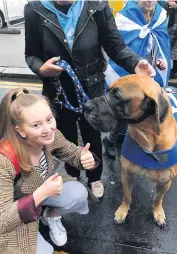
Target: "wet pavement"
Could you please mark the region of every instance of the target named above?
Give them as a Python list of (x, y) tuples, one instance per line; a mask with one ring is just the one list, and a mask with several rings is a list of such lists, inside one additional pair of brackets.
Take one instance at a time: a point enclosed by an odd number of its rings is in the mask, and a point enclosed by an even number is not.
[[(135, 180), (133, 195), (133, 200), (129, 214), (125, 224), (121, 225), (116, 225), (114, 222), (114, 214), (116, 210), (121, 203), (122, 197), (122, 188), (120, 178), (121, 169), (120, 168), (119, 159), (120, 144), (117, 145), (117, 160), (115, 161), (108, 159), (104, 156), (104, 167), (102, 179), (105, 186), (105, 194), (103, 199), (98, 203), (89, 203), (90, 211), (88, 215), (69, 214), (63, 218), (63, 223), (67, 230), (68, 234), (68, 243), (62, 248), (58, 249), (74, 254), (162, 254), (177, 254), (177, 181), (174, 181), (171, 188), (164, 198), (164, 208), (166, 212), (167, 220), (167, 224), (164, 229), (158, 228), (152, 220), (152, 201), (155, 191), (155, 187), (152, 182), (138, 176)], [(23, 85), (19, 83), (5, 83), (3, 80), (0, 84), (0, 97), (10, 89)], [(36, 93), (40, 93), (40, 85), (26, 84), (24, 86)], [(45, 237), (48, 239), (48, 228), (42, 225), (40, 227)]]

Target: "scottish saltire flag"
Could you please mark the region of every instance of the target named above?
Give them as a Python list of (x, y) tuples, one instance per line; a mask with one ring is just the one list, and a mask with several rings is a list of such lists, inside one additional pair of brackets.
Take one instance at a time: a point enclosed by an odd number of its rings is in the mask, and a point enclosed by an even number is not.
[[(170, 38), (167, 31), (167, 19), (166, 12), (157, 2), (155, 9), (151, 22), (148, 25), (146, 20), (142, 11), (135, 1), (128, 1), (126, 5), (120, 12), (116, 14), (115, 19), (117, 27), (123, 38), (126, 44), (135, 52), (139, 55), (148, 60), (149, 52), (153, 52), (151, 65), (155, 68), (156, 72), (155, 80), (163, 87), (167, 87), (170, 73)], [(108, 67), (105, 73), (106, 75), (106, 87), (110, 85), (114, 80), (122, 76), (128, 75), (129, 73), (115, 63), (109, 58)], [(163, 71), (156, 67), (155, 63), (158, 58), (164, 59), (167, 63), (167, 69)]]
[(170, 101), (172, 108), (172, 112), (174, 117), (177, 123), (177, 88), (173, 87), (170, 87), (170, 86), (166, 88), (165, 89), (170, 100)]

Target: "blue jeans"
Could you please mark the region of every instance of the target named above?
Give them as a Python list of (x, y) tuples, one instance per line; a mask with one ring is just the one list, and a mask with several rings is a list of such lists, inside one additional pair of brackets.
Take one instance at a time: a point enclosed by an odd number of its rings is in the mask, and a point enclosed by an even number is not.
[(64, 183), (63, 187), (62, 192), (59, 196), (53, 197), (51, 197), (45, 200), (42, 204), (44, 206), (50, 207), (52, 209), (58, 210), (61, 216), (65, 214), (72, 213), (87, 214), (89, 211), (87, 197), (88, 199), (88, 193), (86, 188), (80, 183), (76, 181), (71, 181)]

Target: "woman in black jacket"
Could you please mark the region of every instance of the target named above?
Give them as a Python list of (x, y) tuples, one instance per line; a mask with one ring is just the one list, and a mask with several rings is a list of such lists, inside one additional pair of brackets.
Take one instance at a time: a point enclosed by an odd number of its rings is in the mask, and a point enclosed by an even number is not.
[[(115, 62), (123, 67), (131, 73), (136, 73), (142, 75), (154, 75), (154, 71), (151, 65), (131, 51), (124, 43), (118, 31), (110, 8), (107, 2), (93, 1), (41, 1), (40, 2), (32, 1), (27, 4), (25, 8), (25, 36), (26, 46), (25, 50), (26, 62), (33, 72), (40, 76), (43, 82), (43, 93), (53, 102), (56, 96), (56, 87), (60, 82), (65, 92), (70, 103), (75, 107), (78, 105), (74, 84), (63, 69), (55, 65), (58, 56), (70, 64), (75, 71), (86, 93), (90, 99), (104, 94), (104, 71), (106, 66), (106, 62), (103, 55), (102, 47), (110, 58)], [(91, 150), (100, 158), (101, 162), (95, 171), (87, 172), (88, 181), (95, 196), (99, 198), (103, 196), (104, 192), (104, 188), (100, 179), (102, 171), (102, 153), (101, 134), (90, 126), (82, 114), (71, 111), (58, 105), (55, 105), (57, 117), (57, 126), (68, 140), (77, 144), (77, 123), (78, 123), (84, 144), (89, 142), (91, 146)], [(80, 172), (68, 165), (65, 166), (69, 174), (79, 177)]]

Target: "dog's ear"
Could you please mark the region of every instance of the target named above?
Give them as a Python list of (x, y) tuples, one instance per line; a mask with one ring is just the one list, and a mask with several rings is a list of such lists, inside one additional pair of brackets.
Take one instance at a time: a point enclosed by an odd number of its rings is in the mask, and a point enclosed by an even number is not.
[(160, 125), (165, 119), (168, 113), (169, 107), (168, 101), (165, 98), (162, 93), (159, 92), (159, 93), (153, 96), (151, 94), (150, 98), (154, 100), (155, 104), (155, 118), (154, 129), (157, 135), (161, 134), (160, 133)]

